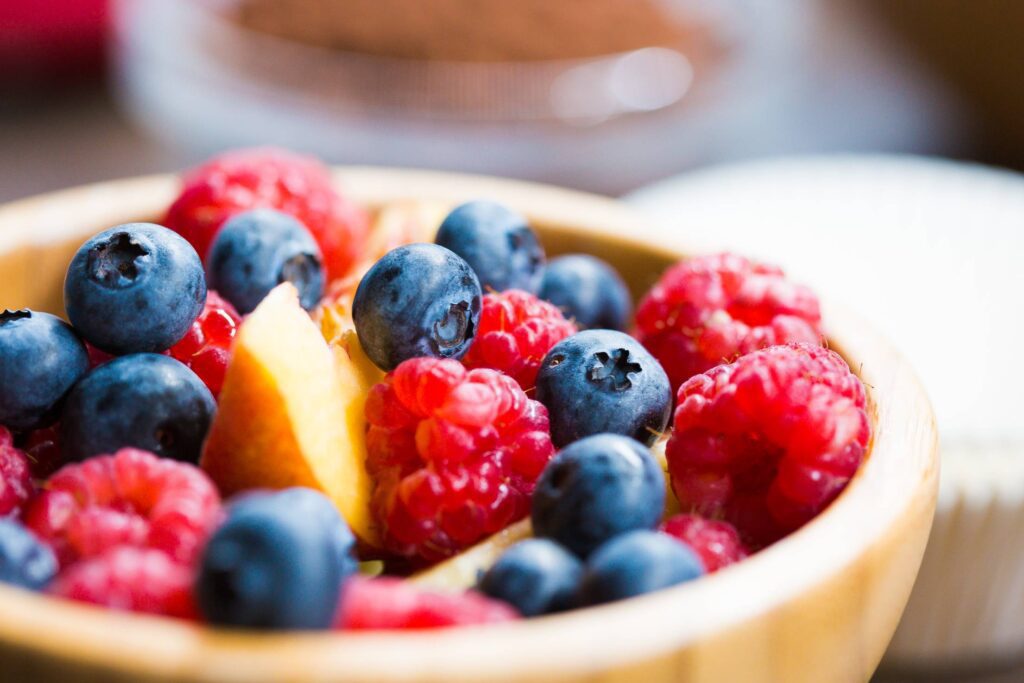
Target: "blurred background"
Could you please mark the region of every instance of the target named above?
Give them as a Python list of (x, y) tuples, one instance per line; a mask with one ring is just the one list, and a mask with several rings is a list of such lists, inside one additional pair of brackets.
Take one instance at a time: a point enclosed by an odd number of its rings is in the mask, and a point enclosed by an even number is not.
[(1017, 81), (1024, 50), (1015, 37), (1024, 15), (1024, 5), (1013, 0), (583, 0), (496, 2), (463, 0), (48, 0), (0, 4), (0, 200), (97, 179), (182, 167), (224, 147), (273, 142), (318, 153), (331, 161), (449, 168), (531, 178), (617, 194), (688, 168), (735, 159), (797, 153), (867, 150), (928, 153), (1016, 166), (1024, 164), (1024, 90)]
[(943, 489), (937, 523), (949, 546), (933, 541), (908, 616), (891, 649), (884, 681), (1024, 681), (1024, 618), (1024, 429), (1019, 418), (1024, 368), (1003, 359), (1023, 335), (1024, 182), (1016, 174), (904, 156), (912, 154), (1024, 169), (1024, 1), (1011, 0), (0, 0), (0, 201), (98, 180), (185, 168), (224, 148), (273, 143), (313, 153), (331, 162), (439, 168), (540, 180), (629, 198), (650, 216), (656, 237), (742, 251), (777, 262), (830, 297), (845, 300), (886, 331), (920, 371), (935, 403), (943, 438)]

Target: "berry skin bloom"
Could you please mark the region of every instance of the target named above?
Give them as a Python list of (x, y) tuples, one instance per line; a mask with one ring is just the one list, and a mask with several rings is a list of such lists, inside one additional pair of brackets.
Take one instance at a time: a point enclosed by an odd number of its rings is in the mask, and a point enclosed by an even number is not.
[(187, 239), (204, 260), (214, 237), (226, 219), (240, 212), (257, 208), (277, 209), (300, 220), (320, 245), (329, 281), (344, 276), (361, 255), (367, 237), (369, 222), (365, 212), (336, 191), (328, 169), (313, 158), (274, 148), (254, 148), (227, 152), (184, 174), (182, 192), (168, 210), (165, 224)]
[(661, 363), (675, 388), (692, 376), (760, 348), (794, 342), (821, 343), (820, 314), (818, 299), (808, 288), (788, 282), (781, 270), (773, 266), (756, 263), (732, 253), (699, 257), (681, 262), (668, 270), (640, 302), (637, 312), (637, 337)]
[(864, 386), (837, 353), (806, 343), (772, 347), (743, 356), (732, 364), (718, 366), (685, 382), (678, 391), (673, 433), (666, 448), (672, 486), (684, 510), (689, 509), (705, 517), (722, 518), (736, 526), (748, 547), (754, 551), (798, 528), (822, 511), (845, 487), (859, 467), (869, 443), (870, 430)]
[(25, 452), (15, 447), (13, 438), (9, 430), (4, 427), (0, 426), (0, 517), (7, 516), (12, 514), (17, 515), (34, 492), (29, 459)]
[(81, 463), (67, 465), (50, 478), (25, 511), (25, 523), (39, 538), (51, 546), (64, 567), (80, 559), (95, 557), (114, 547), (129, 546), (161, 550), (177, 563), (191, 565), (210, 532), (222, 517), (219, 494), (204, 472), (192, 465), (162, 458), (141, 450), (126, 448), (113, 455), (93, 457)]
[(506, 603), (488, 598), (472, 591), (456, 594), (423, 591), (400, 579), (352, 577), (346, 584), (334, 628), (353, 630), (416, 630), (506, 622), (519, 619), (518, 613)]
[(526, 392), (534, 387), (541, 362), (551, 347), (577, 331), (576, 326), (564, 316), (555, 306), (521, 290), (508, 290), (483, 296), (481, 315), (474, 342), (463, 361), (468, 368), (486, 367), (498, 370), (514, 378)]
[(196, 613), (191, 592), (193, 577), (192, 569), (175, 561), (159, 550), (130, 547), (116, 547), (96, 556), (78, 562), (61, 572), (48, 590), (50, 594), (81, 602), (98, 605), (117, 610), (145, 613), (190, 619), (195, 619)]
[(221, 390), (230, 356), (231, 347), (241, 322), (241, 318), (232, 305), (221, 297), (212, 289), (207, 295), (207, 299), (203, 310), (186, 335), (168, 351), (169, 355), (182, 362), (200, 377), (216, 398)]
[(553, 453), (546, 409), (539, 402), (529, 399), (513, 379), (491, 369), (467, 370), (461, 363), (448, 359), (418, 358), (405, 361), (370, 391), (365, 408), (369, 425), (367, 469), (376, 484), (370, 508), (384, 529), (385, 547), (395, 554), (431, 562), (447, 557), (526, 515), (536, 479)]
[(694, 514), (677, 514), (663, 522), (661, 531), (687, 544), (700, 558), (709, 574), (744, 559), (748, 554), (734, 526), (724, 521), (706, 519)]

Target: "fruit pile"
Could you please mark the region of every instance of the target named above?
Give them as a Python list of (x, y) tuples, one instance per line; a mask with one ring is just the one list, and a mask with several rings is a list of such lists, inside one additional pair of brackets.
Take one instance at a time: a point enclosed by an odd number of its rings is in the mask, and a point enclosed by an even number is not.
[[(817, 299), (777, 269), (728, 254), (694, 258), (672, 267), (639, 302), (634, 325), (630, 293), (611, 265), (583, 253), (549, 260), (525, 217), (492, 201), (473, 201), (454, 208), (399, 203), (370, 216), (338, 192), (326, 168), (314, 160), (269, 148), (227, 153), (186, 174), (162, 225), (140, 223), (115, 226), (86, 240), (70, 262), (63, 289), (67, 322), (49, 313), (21, 309), (0, 312), (0, 580), (19, 587), (112, 608), (251, 629), (419, 629), (506, 621), (628, 598), (717, 572), (800, 528), (839, 495), (858, 469), (871, 439), (864, 387), (839, 356), (824, 347)], [(489, 537), (513, 526), (524, 539), (505, 548)], [(466, 561), (475, 568), (472, 587), (460, 578)]]

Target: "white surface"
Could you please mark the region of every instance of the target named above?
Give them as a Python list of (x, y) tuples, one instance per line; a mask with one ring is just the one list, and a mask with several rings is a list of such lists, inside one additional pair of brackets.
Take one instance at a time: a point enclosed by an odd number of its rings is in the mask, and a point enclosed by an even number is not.
[(1024, 300), (1024, 179), (1019, 175), (975, 166), (910, 157), (878, 156), (838, 156), (758, 162), (714, 168), (658, 183), (629, 196), (630, 201), (653, 216), (663, 237), (717, 250), (728, 249), (780, 264), (795, 278), (831, 298), (839, 298), (881, 327), (902, 350), (921, 375), (935, 405), (943, 438), (954, 443), (1015, 441), (1024, 437)]

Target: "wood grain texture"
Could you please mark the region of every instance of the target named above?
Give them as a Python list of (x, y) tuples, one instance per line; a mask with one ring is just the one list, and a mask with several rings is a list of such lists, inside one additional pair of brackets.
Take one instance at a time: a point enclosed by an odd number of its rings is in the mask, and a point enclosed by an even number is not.
[[(825, 303), (826, 323), (833, 341), (869, 386), (875, 431), (871, 455), (845, 493), (817, 519), (778, 544), (716, 575), (637, 599), (516, 624), (428, 633), (258, 635), (207, 629), (174, 621), (101, 611), (0, 586), (0, 676), (3, 680), (190, 681), (638, 681), (818, 683), (866, 681), (876, 666), (896, 626), (918, 569), (934, 511), (938, 472), (936, 430), (927, 398), (904, 360), (861, 320)], [(353, 197), (373, 208), (394, 200), (420, 197), (454, 201), (487, 196), (521, 209), (533, 220), (549, 252), (586, 251), (611, 261), (623, 274), (635, 294), (650, 285), (667, 265), (684, 254), (646, 242), (641, 219), (609, 199), (519, 182), (425, 172), (357, 168), (338, 170), (337, 179)], [(26, 306), (59, 311), (62, 270), (74, 249), (87, 235), (120, 222), (157, 219), (176, 191), (170, 177), (153, 177), (76, 189), (0, 207), (0, 306)]]

